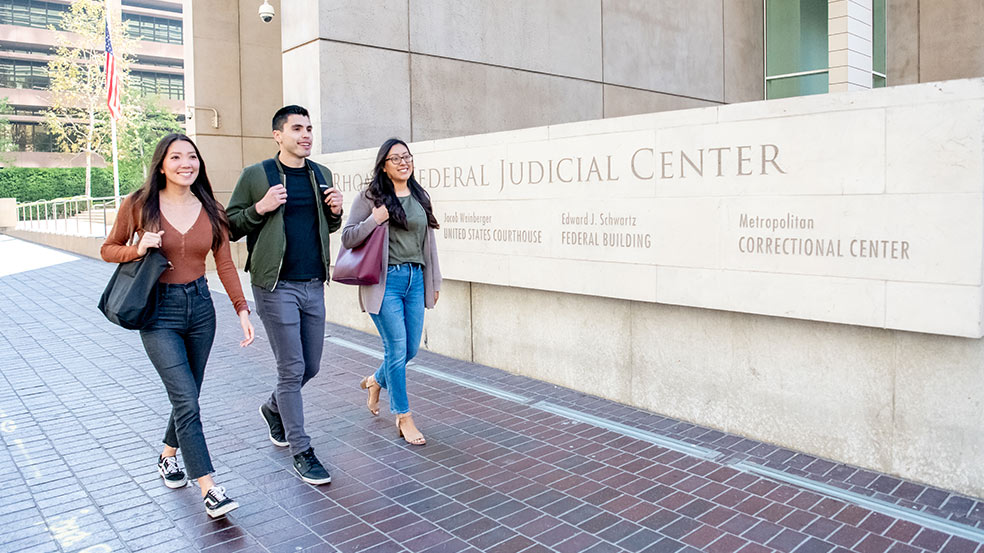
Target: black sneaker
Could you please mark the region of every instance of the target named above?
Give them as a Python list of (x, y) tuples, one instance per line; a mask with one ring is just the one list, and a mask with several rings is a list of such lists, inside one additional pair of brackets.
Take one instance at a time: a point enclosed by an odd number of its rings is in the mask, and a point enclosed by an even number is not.
[(166, 457), (159, 456), (158, 467), (158, 471), (167, 487), (173, 489), (184, 487), (187, 483), (187, 479), (185, 474), (179, 467), (175, 456)]
[(233, 510), (239, 507), (239, 504), (225, 495), (225, 489), (220, 486), (214, 486), (208, 490), (203, 500), (206, 512), (210, 518), (215, 518), (220, 517)]
[(273, 444), (281, 447), (285, 447), (289, 445), (286, 439), (284, 427), (279, 413), (275, 413), (264, 404), (261, 404), (259, 411), (269, 428), (269, 439)]
[(315, 485), (326, 484), (331, 482), (331, 476), (314, 454), (313, 448), (308, 448), (307, 450), (293, 457), (293, 467), (303, 481), (310, 484)]

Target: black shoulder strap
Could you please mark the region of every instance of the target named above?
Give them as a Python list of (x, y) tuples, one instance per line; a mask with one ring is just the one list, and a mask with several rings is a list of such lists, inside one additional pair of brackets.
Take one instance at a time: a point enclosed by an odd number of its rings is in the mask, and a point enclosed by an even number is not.
[(273, 158), (263, 160), (262, 164), (267, 177), (268, 183), (271, 187), (281, 184), (280, 173)]
[(310, 170), (313, 171), (316, 182), (320, 189), (328, 186), (325, 180), (324, 176), (316, 164), (308, 160), (305, 160)]

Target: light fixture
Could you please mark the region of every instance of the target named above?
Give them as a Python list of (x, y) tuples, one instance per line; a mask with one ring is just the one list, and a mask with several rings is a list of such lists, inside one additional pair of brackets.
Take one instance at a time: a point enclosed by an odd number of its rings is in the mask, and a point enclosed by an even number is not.
[(203, 106), (186, 105), (186, 116), (189, 121), (194, 117), (194, 110), (209, 110), (213, 112), (213, 116), (211, 122), (212, 128), (219, 128), (219, 117), (218, 113), (216, 109), (211, 107)]

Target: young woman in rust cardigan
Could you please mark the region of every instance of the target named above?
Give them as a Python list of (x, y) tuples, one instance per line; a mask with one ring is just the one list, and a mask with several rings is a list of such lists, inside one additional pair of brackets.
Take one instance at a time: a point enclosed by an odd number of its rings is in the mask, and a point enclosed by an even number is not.
[[(198, 481), (207, 514), (214, 518), (225, 514), (238, 506), (211, 477), (213, 469), (203, 432), (198, 401), (206, 364), (215, 335), (215, 314), (205, 276), (205, 257), (211, 251), (215, 260), (219, 276), (238, 314), (244, 337), (240, 344), (243, 348), (253, 342), (254, 330), (249, 318), (249, 311), (231, 255), (226, 214), (214, 197), (204, 163), (195, 144), (184, 134), (168, 134), (158, 144), (153, 155), (151, 171), (143, 186), (123, 201), (115, 224), (100, 251), (104, 261), (119, 263), (131, 261), (145, 255), (149, 248), (159, 248), (172, 265), (160, 278), (157, 320), (139, 332), (147, 354), (162, 379), (173, 409), (163, 438), (164, 446), (158, 461), (158, 471), (167, 487), (178, 488), (187, 485), (187, 476), (177, 465), (176, 454), (180, 447), (189, 476)], [(136, 245), (128, 245), (135, 232), (140, 237)]]

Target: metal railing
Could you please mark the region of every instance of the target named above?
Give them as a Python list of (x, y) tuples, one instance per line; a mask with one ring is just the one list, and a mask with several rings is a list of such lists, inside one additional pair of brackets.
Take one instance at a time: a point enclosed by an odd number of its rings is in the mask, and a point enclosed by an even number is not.
[(115, 220), (116, 202), (115, 197), (105, 197), (91, 198), (83, 196), (22, 203), (17, 204), (18, 229), (46, 232), (106, 237)]

